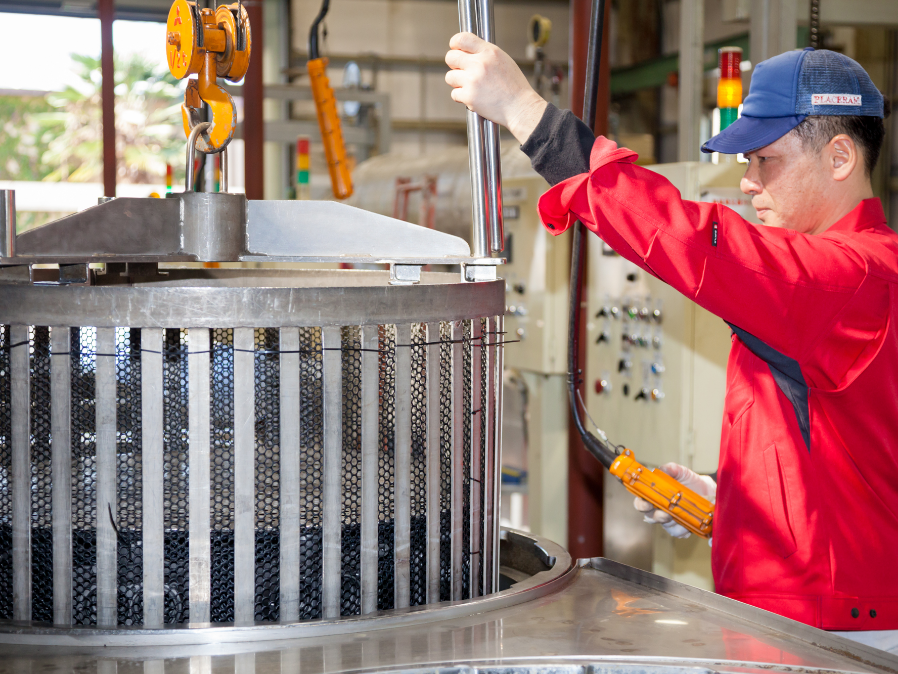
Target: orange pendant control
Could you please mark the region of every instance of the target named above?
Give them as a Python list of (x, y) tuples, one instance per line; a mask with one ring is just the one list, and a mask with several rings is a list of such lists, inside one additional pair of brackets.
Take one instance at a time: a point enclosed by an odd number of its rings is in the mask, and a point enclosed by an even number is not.
[(638, 462), (631, 450), (625, 449), (623, 453), (616, 457), (610, 468), (611, 474), (618, 478), (631, 493), (651, 503), (654, 507), (669, 513), (675, 521), (692, 533), (707, 538), (712, 536), (714, 505), (705, 498), (699, 495), (659, 469), (649, 470)]

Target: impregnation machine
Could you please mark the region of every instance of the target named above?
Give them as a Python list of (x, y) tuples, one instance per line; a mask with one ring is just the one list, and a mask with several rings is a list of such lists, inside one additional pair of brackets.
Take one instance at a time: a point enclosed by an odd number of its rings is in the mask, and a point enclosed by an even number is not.
[[(0, 671), (314, 672), (415, 670), (513, 672), (751, 672), (767, 670), (898, 672), (895, 658), (728, 600), (601, 559), (575, 561), (552, 541), (498, 528), (503, 352), (514, 346), (504, 333), (505, 283), (496, 274), (503, 240), (496, 129), (471, 113), (468, 117), (474, 210), (473, 251), (456, 237), (332, 202), (248, 200), (240, 194), (183, 192), (164, 199), (117, 198), (24, 233), (17, 233), (13, 191), (0, 192), (0, 662)], [(237, 3), (232, 27), (179, 2), (182, 18), (225, 35), (204, 41), (203, 68), (210, 74), (210, 53), (225, 54), (247, 25)], [(202, 262), (383, 263), (386, 271), (202, 268)], [(213, 152), (211, 124), (186, 111), (188, 174), (196, 151)], [(491, 5), (462, 2), (462, 27), (491, 37)], [(430, 264), (455, 265), (454, 274), (421, 271)]]
[[(296, 622), (471, 598), (494, 592), (499, 584), (497, 489), (500, 441), (503, 291), (493, 258), (473, 255), (464, 240), (333, 202), (253, 201), (227, 191), (226, 176), (220, 193), (193, 192), (194, 153), (223, 153), (234, 131), (234, 105), (216, 78), (243, 78), (250, 58), (251, 34), (246, 12), (239, 2), (212, 10), (176, 0), (169, 16), (166, 50), (173, 74), (190, 78), (182, 111), (187, 140), (187, 189), (163, 199), (117, 198), (24, 233), (17, 233), (13, 191), (3, 192), (0, 309), (0, 620), (101, 628)], [(282, 269), (204, 269), (197, 262), (381, 263), (390, 271), (290, 271)], [(462, 273), (421, 273), (427, 264), (456, 265)]]

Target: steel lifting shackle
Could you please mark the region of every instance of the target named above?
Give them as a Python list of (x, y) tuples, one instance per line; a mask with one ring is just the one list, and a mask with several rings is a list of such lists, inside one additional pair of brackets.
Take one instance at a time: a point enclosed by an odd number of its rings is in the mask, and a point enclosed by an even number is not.
[(247, 12), (241, 2), (219, 6), (215, 9), (199, 8), (196, 3), (188, 0), (175, 0), (170, 9), (167, 22), (166, 46), (169, 69), (175, 78), (182, 79), (194, 74), (198, 77), (189, 79), (181, 115), (187, 137), (198, 124), (207, 122), (203, 117), (203, 101), (209, 105), (211, 116), (208, 128), (196, 136), (195, 145), (197, 150), (209, 154), (221, 152), (232, 139), (236, 126), (236, 107), (230, 94), (217, 84), (218, 76), (233, 82), (241, 80), (247, 72), (251, 51), (251, 32)]
[[(472, 234), (472, 254), (476, 257), (487, 257), (493, 252), (504, 251), (504, 233), (501, 190), (501, 172), (499, 130), (496, 123), (483, 118), (471, 110), (466, 110), (469, 157), (472, 188), (473, 229)], [(461, 32), (470, 32), (491, 43), (495, 43), (493, 0), (459, 0), (459, 22)]]

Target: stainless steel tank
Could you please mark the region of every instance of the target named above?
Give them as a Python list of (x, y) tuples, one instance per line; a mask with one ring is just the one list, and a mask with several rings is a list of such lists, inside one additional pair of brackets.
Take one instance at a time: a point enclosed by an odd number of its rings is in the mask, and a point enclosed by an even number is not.
[[(493, 261), (471, 259), (464, 241), (336, 204), (246, 201), (241, 195), (188, 193), (168, 199), (116, 199), (24, 234), (8, 237), (0, 269), (0, 621), (31, 621), (34, 625), (156, 628), (165, 625), (284, 623), (335, 618), (489, 595), (498, 588), (498, 482), (504, 291)], [(334, 261), (372, 259), (390, 264), (390, 272), (176, 268), (179, 261)], [(462, 274), (420, 273), (433, 260), (461, 266)]]

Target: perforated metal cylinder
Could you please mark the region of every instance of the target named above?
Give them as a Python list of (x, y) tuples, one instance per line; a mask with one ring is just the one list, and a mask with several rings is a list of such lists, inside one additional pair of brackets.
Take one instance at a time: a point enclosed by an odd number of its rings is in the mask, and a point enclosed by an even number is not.
[(455, 274), (424, 274), (418, 286), (389, 286), (387, 272), (272, 272), (172, 271), (167, 278), (135, 285), (68, 286), (0, 285), (0, 621), (29, 620), (57, 625), (140, 626), (211, 623), (239, 624), (324, 619), (480, 596), (498, 589), (498, 479), (499, 455), (502, 282), (461, 283)]

